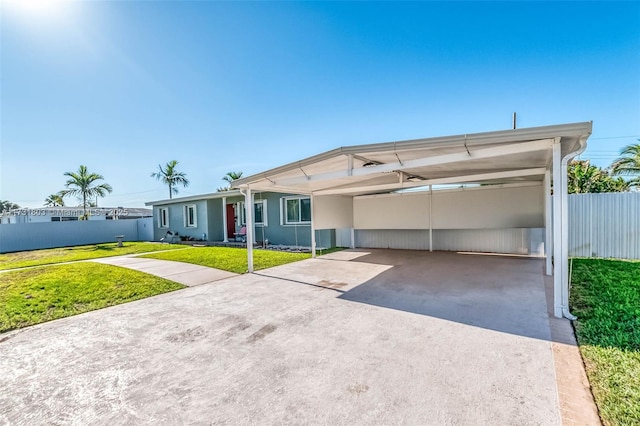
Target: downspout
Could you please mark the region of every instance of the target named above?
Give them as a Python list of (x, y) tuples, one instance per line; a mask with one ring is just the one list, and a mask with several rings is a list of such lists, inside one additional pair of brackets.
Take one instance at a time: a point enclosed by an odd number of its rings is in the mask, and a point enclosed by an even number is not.
[(568, 154), (562, 158), (561, 165), (561, 172), (562, 186), (564, 190), (561, 195), (562, 199), (562, 221), (567, 231), (562, 233), (562, 262), (566, 262), (565, 266), (562, 270), (562, 294), (561, 299), (563, 316), (572, 321), (578, 318), (569, 312), (569, 298), (570, 278), (568, 268), (568, 195), (568, 178), (567, 174), (568, 170), (568, 162), (586, 150), (586, 141), (587, 137), (579, 138), (580, 148), (576, 151)]

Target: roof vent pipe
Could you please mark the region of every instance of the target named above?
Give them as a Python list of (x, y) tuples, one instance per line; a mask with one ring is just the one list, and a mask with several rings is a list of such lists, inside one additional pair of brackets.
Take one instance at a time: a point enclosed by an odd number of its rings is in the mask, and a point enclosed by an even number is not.
[(517, 116), (516, 112), (513, 112), (512, 124), (513, 130), (515, 130), (517, 126), (516, 127)]

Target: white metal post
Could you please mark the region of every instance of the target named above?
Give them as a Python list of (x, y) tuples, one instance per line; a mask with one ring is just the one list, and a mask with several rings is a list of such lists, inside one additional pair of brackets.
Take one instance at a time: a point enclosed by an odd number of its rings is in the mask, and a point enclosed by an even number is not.
[(247, 250), (248, 268), (248, 272), (252, 273), (254, 271), (253, 258), (253, 245), (254, 237), (253, 214), (253, 200), (252, 193), (250, 187), (247, 187), (245, 194), (245, 204), (246, 226), (246, 238)]
[(354, 249), (355, 247), (355, 228), (351, 227), (353, 228), (350, 228), (351, 240), (350, 248)]
[(433, 208), (432, 210), (433, 202), (433, 194), (432, 185), (429, 185), (429, 251), (432, 252), (433, 250), (433, 234), (432, 224)]
[(314, 216), (315, 218), (314, 209), (314, 196), (312, 193), (310, 196), (310, 204), (311, 220), (310, 224), (311, 230), (311, 250), (312, 258), (316, 258), (316, 238), (315, 233)]
[(545, 225), (545, 245), (546, 267), (546, 275), (552, 275), (552, 246), (553, 248), (552, 216), (551, 181), (550, 171), (546, 170), (544, 177), (544, 183), (543, 187), (544, 195), (545, 217), (544, 223)]
[(222, 197), (222, 204), (223, 224), (223, 242), (228, 242), (227, 220), (226, 201), (226, 197)]
[(561, 146), (559, 141), (553, 144), (553, 160), (552, 164), (553, 170), (553, 242), (553, 263), (554, 285), (554, 316), (558, 318), (562, 318), (562, 285), (563, 273), (562, 269), (563, 265), (562, 259), (562, 199), (562, 193), (563, 191), (561, 173), (562, 173), (561, 160)]

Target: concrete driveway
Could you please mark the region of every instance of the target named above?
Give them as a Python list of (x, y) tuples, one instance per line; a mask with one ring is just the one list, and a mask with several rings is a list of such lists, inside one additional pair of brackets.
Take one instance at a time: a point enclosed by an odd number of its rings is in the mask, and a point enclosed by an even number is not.
[(227, 279), (0, 335), (0, 423), (140, 424), (249, 423), (379, 424), (544, 425), (560, 424), (560, 417), (540, 260), (424, 252), (377, 250), (373, 251), (347, 251)]

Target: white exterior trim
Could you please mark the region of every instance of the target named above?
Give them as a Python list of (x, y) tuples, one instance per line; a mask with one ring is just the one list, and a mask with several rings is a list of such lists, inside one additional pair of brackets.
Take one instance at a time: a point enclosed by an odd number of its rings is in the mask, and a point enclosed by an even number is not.
[(314, 218), (314, 214), (313, 210), (314, 206), (314, 197), (312, 194), (309, 199), (310, 201), (310, 210), (311, 220), (310, 224), (311, 228), (311, 250), (312, 258), (316, 258), (316, 238), (315, 233)]
[(223, 225), (223, 242), (228, 242), (228, 232), (227, 227), (228, 223), (227, 212), (227, 205), (226, 201), (227, 197), (226, 196), (222, 198), (222, 205)]
[[(281, 207), (281, 226), (298, 226), (305, 225), (310, 226), (313, 220), (313, 215), (312, 206), (310, 206), (310, 216), (311, 216), (309, 221), (302, 221), (302, 204), (300, 200), (304, 200), (309, 199), (312, 205), (311, 197), (314, 195), (309, 196), (291, 196), (281, 197), (280, 201)], [(300, 220), (296, 221), (288, 221), (287, 200), (299, 200), (299, 216)]]
[[(169, 208), (167, 207), (162, 207), (158, 209), (158, 228), (163, 229), (168, 229), (169, 227)], [(166, 214), (166, 221), (163, 221), (163, 212), (167, 213)]]
[(553, 296), (554, 312), (554, 316), (558, 318), (562, 318), (562, 268), (563, 264), (560, 260), (562, 256), (562, 199), (561, 194), (563, 190), (562, 186), (561, 171), (561, 146), (559, 142), (554, 144), (552, 153), (553, 181), (553, 239), (554, 237), (553, 249), (554, 297)]
[[(183, 207), (184, 225), (185, 228), (197, 228), (197, 208), (196, 204), (188, 204)], [(193, 208), (193, 223), (189, 223), (189, 210)]]
[[(253, 209), (248, 209), (246, 212), (246, 242), (247, 246), (248, 268), (248, 273), (253, 273), (254, 271), (253, 252), (254, 234), (253, 213)], [(251, 204), (252, 200), (252, 196), (251, 189), (247, 188), (245, 191), (245, 204)]]
[(551, 179), (550, 172), (548, 169), (545, 173), (544, 184), (545, 219), (544, 223), (545, 227), (545, 254), (546, 258), (545, 265), (545, 272), (549, 277), (553, 272), (552, 264), (553, 242), (552, 206), (551, 187)]

